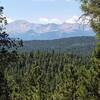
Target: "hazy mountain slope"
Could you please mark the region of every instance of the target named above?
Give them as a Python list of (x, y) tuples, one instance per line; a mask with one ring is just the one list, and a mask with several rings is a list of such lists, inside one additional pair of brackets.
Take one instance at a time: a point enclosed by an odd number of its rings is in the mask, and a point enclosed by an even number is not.
[(69, 37), (84, 36), (92, 36), (96, 35), (94, 33), (88, 25), (84, 25), (84, 26), (80, 24), (62, 23), (64, 24), (61, 24), (38, 24), (30, 23), (26, 21), (22, 20), (19, 20), (8, 24), (6, 27), (8, 32), (10, 36), (11, 37), (16, 38), (20, 38), (24, 40), (48, 40), (57, 39)]
[(70, 38), (59, 39), (53, 40), (36, 40), (28, 41), (24, 42), (24, 47), (20, 49), (23, 51), (30, 52), (30, 51), (43, 50), (49, 51), (54, 50), (58, 52), (64, 52), (78, 54), (80, 55), (81, 54), (85, 55), (90, 54), (91, 54), (95, 46), (95, 38), (93, 37), (74, 37)]

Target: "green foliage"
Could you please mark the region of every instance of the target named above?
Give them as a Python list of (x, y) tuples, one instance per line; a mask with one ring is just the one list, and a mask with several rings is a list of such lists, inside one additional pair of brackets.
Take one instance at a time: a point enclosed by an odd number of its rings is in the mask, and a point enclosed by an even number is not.
[[(86, 56), (82, 57), (77, 55), (56, 52), (54, 50), (50, 52), (43, 52), (37, 51), (29, 53), (25, 53), (18, 55), (16, 51), (17, 46), (15, 40), (10, 39), (8, 35), (6, 34), (5, 27), (4, 27), (7, 23), (7, 21), (5, 17), (3, 17), (3, 7), (0, 7), (0, 24), (1, 22), (0, 31), (0, 100), (99, 100), (100, 98), (100, 71), (91, 56)], [(94, 30), (97, 34), (98, 39), (97, 40), (96, 56), (99, 60), (100, 49), (99, 48), (100, 46), (99, 41), (100, 23), (100, 12), (98, 4), (99, 4), (99, 0), (82, 0), (82, 8), (85, 13), (85, 15), (90, 16), (91, 20), (90, 21), (92, 26)], [(62, 43), (60, 41), (59, 45), (63, 48)], [(57, 45), (58, 41), (58, 39), (56, 43), (55, 45)], [(22, 41), (20, 43), (22, 46)], [(76, 44), (76, 46), (78, 45), (80, 44)], [(63, 42), (66, 43), (66, 41)]]
[(40, 50), (41, 51), (47, 51), (51, 52), (53, 50), (56, 52), (65, 53), (63, 52), (68, 53), (80, 55), (86, 56), (91, 54), (93, 51), (95, 47), (95, 38), (93, 37), (86, 37), (82, 36), (84, 37), (75, 37), (60, 39), (54, 40), (50, 40), (38, 41), (40, 40), (25, 41), (23, 44), (25, 45), (21, 48), (19, 48), (20, 53), (21, 51), (24, 52), (28, 52)]
[(93, 93), (91, 97), (91, 99), (98, 100), (100, 99), (100, 86), (99, 88), (100, 84), (99, 86), (100, 82), (100, 0), (81, 0), (82, 2), (81, 7), (84, 12), (85, 17), (86, 16), (89, 16), (90, 18), (90, 24), (92, 28), (94, 31), (95, 33), (96, 31), (96, 37), (97, 41), (96, 42), (96, 46), (94, 54), (95, 55), (94, 60), (96, 63), (95, 67), (96, 69), (96, 75), (97, 73), (96, 77), (92, 77), (92, 80), (95, 80), (91, 83), (96, 83), (94, 84), (88, 85), (93, 87), (90, 89), (94, 90), (94, 91), (97, 96), (96, 98)]
[(38, 52), (25, 53), (20, 55), (19, 61), (10, 65), (11, 66), (10, 69), (8, 68), (5, 76), (6, 76), (7, 81), (9, 89), (10, 89), (10, 93), (12, 100), (98, 100), (99, 96), (99, 94), (97, 94), (97, 91), (100, 87), (100, 86), (98, 86), (99, 81), (97, 77), (98, 75), (96, 67), (95, 69), (95, 64), (91, 58), (90, 56), (84, 57), (74, 55), (63, 53), (55, 53), (54, 51), (50, 52), (44, 52), (36, 51)]
[[(86, 16), (89, 16), (90, 18), (90, 24), (93, 29), (97, 34), (96, 33), (96, 37), (98, 41), (96, 41), (100, 43), (100, 0), (80, 0), (82, 1), (81, 8), (84, 12), (85, 17)], [(96, 49), (96, 55), (99, 55), (97, 56), (96, 56), (99, 61), (100, 59), (100, 45), (95, 45), (97, 46)]]
[(7, 81), (5, 77), (5, 72), (7, 68), (8, 68), (11, 63), (16, 62), (16, 61), (18, 57), (16, 50), (18, 46), (19, 47), (22, 43), (22, 40), (20, 43), (18, 42), (19, 45), (17, 45), (17, 42), (13, 39), (9, 38), (9, 36), (6, 32), (6, 28), (4, 27), (7, 25), (7, 21), (5, 16), (4, 18), (3, 11), (4, 8), (0, 6), (0, 100), (10, 100), (10, 95), (8, 86)]

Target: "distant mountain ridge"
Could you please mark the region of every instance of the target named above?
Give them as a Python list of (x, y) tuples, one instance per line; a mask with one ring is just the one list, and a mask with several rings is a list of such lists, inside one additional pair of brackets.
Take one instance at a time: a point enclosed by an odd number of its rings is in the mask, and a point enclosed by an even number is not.
[(89, 37), (84, 36), (80, 37), (76, 37), (66, 38), (61, 39), (49, 40), (36, 40), (26, 41), (25, 40), (24, 45), (21, 49), (20, 47), (20, 51), (25, 52), (38, 51), (36, 50), (45, 51), (50, 51), (54, 50), (56, 52), (60, 52), (71, 53), (81, 55), (81, 54), (84, 55), (92, 54), (93, 51), (95, 47), (95, 38), (93, 37)]
[(22, 20), (19, 20), (15, 21), (11, 23), (9, 23), (6, 27), (8, 34), (9, 32), (10, 37), (16, 38), (20, 38), (24, 40), (48, 40), (57, 39), (69, 37), (85, 36), (94, 36), (95, 34), (92, 30), (88, 25), (84, 25), (84, 26), (80, 24), (76, 23), (72, 24), (70, 23), (56, 24), (52, 23), (48, 24), (37, 24), (31, 23), (27, 21)]

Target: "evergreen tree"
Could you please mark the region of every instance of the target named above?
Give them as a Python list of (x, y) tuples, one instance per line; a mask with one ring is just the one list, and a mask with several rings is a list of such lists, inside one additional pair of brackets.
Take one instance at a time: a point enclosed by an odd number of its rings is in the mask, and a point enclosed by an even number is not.
[(81, 8), (84, 12), (84, 16), (88, 16), (90, 21), (89, 21), (92, 28), (93, 28), (94, 32), (96, 32), (96, 40), (97, 38), (95, 53), (96, 59), (99, 64), (100, 67), (100, 0), (80, 0), (82, 1), (81, 6)]
[[(7, 20), (5, 16), (3, 14), (3, 9), (5, 8), (1, 7), (0, 8), (0, 100), (10, 100), (9, 87), (8, 89), (7, 82), (5, 77), (5, 73), (6, 67), (7, 69), (12, 62), (16, 62), (16, 60), (17, 56), (18, 56), (16, 51), (17, 45), (16, 41), (13, 39), (9, 38), (9, 36), (6, 32), (6, 28), (5, 27), (7, 24)], [(22, 40), (19, 44), (21, 45), (22, 44)]]
[(91, 21), (89, 21), (92, 28), (96, 34), (96, 46), (94, 54), (95, 54), (95, 59), (96, 67), (95, 65), (97, 75), (95, 76), (96, 78), (94, 80), (93, 84), (92, 84), (94, 87), (93, 91), (96, 91), (94, 92), (96, 97), (97, 97), (96, 100), (99, 100), (100, 98), (100, 84), (99, 86), (100, 82), (100, 0), (81, 0), (82, 2), (81, 7), (84, 12), (84, 16), (88, 16), (90, 20)]

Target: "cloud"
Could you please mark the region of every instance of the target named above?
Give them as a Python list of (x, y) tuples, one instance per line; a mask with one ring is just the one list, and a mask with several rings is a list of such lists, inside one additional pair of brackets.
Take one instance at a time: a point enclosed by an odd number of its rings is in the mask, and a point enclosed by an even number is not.
[(72, 16), (72, 17), (66, 20), (65, 22), (68, 23), (78, 23), (78, 21), (79, 17), (77, 16)]
[(69, 23), (76, 23), (85, 24), (89, 24), (90, 18), (91, 17), (84, 17), (80, 18), (80, 16), (73, 16), (64, 22)]
[(48, 19), (46, 18), (40, 18), (39, 21), (42, 25), (44, 22), (44, 24), (48, 23)]
[(62, 23), (59, 19), (55, 18), (51, 19), (45, 18), (40, 18), (39, 21), (39, 23), (44, 24), (53, 23), (57, 24), (61, 24)]
[(36, 21), (34, 21), (34, 22), (42, 24), (46, 24), (50, 23), (61, 24), (65, 22), (66, 23), (73, 23), (71, 24), (76, 23), (82, 23), (80, 24), (85, 23), (89, 22), (88, 21), (88, 20), (89, 19), (85, 20), (85, 22), (83, 22), (83, 19), (80, 19), (79, 21), (79, 16), (73, 15), (75, 16), (73, 16), (68, 19), (64, 21), (61, 20), (57, 18), (53, 18), (51, 19), (44, 17), (45, 18), (40, 18)]
[(8, 17), (7, 18), (7, 22), (10, 23), (14, 21), (14, 20)]
[[(66, 20), (65, 21), (57, 18), (51, 18), (51, 19), (46, 17), (42, 17), (36, 20), (33, 20), (33, 23), (42, 24), (54, 23), (55, 24), (61, 24), (65, 22), (66, 23), (78, 23), (85, 24), (89, 22), (90, 18), (88, 17), (86, 17), (86, 19), (83, 18), (79, 20), (79, 17), (81, 16), (77, 16), (75, 15)], [(15, 20), (9, 17), (7, 17), (8, 24), (9, 23), (10, 23), (14, 21), (15, 21)], [(32, 22), (32, 20), (28, 21), (31, 22)]]

